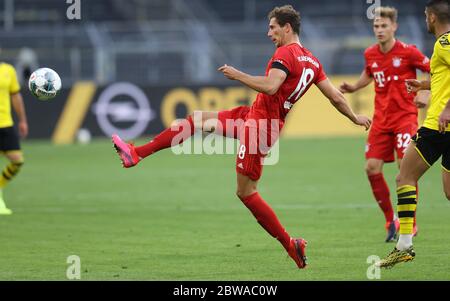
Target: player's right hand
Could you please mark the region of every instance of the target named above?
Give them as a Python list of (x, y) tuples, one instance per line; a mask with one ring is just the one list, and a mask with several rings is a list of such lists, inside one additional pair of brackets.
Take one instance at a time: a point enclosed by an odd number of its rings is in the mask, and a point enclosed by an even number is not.
[(224, 75), (226, 77), (231, 80), (236, 80), (240, 72), (240, 71), (233, 67), (226, 64), (218, 68), (218, 71), (222, 72)]
[(353, 86), (345, 82), (339, 87), (339, 91), (342, 93), (351, 93), (355, 91), (355, 90)]
[(366, 131), (370, 128), (372, 121), (370, 118), (364, 115), (356, 115), (356, 120), (355, 124), (365, 127)]
[(421, 81), (420, 81), (416, 79), (406, 79), (405, 82), (407, 88), (407, 92), (410, 93), (415, 93), (422, 89)]
[(28, 134), (28, 125), (26, 121), (20, 121), (18, 124), (19, 134), (21, 138), (26, 138)]

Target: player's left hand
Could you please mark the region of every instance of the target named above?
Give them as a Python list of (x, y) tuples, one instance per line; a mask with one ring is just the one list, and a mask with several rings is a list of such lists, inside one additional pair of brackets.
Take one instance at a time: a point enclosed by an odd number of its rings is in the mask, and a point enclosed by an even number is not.
[(366, 131), (370, 128), (372, 121), (369, 117), (362, 115), (356, 115), (356, 119), (357, 117), (355, 124), (365, 127)]
[(439, 117), (439, 123), (438, 121), (439, 127), (439, 132), (441, 133), (445, 133), (445, 131), (450, 121), (450, 109), (449, 109), (446, 107), (442, 112)]
[(238, 75), (239, 75), (240, 71), (231, 66), (229, 66), (225, 64), (225, 65), (222, 66), (217, 70), (223, 73), (225, 77), (232, 80), (236, 80)]
[(27, 122), (26, 122), (23, 121), (18, 123), (19, 134), (21, 138), (26, 138), (26, 137), (28, 134), (28, 126)]
[(407, 88), (407, 92), (410, 93), (415, 93), (421, 90), (422, 86), (420, 81), (416, 79), (406, 79), (405, 82)]

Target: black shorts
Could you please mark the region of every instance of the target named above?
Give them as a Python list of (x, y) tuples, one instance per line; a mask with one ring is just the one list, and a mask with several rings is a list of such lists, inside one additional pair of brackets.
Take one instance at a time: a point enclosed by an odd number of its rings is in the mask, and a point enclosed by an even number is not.
[(14, 127), (7, 127), (3, 128), (0, 128), (0, 151), (5, 151), (20, 150), (20, 145), (18, 133)]
[(450, 171), (450, 132), (440, 133), (439, 131), (421, 127), (416, 134), (412, 139), (416, 144), (416, 148), (421, 156), (430, 167), (442, 156), (442, 166), (445, 170)]

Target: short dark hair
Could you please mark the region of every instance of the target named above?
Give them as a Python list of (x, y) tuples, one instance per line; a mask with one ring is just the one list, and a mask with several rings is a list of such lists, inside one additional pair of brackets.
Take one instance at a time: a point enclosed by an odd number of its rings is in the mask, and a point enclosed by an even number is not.
[(440, 23), (449, 24), (450, 22), (450, 0), (429, 0), (426, 6), (429, 9), (437, 16), (438, 20)]
[(292, 5), (286, 5), (279, 7), (275, 7), (268, 15), (268, 19), (270, 20), (273, 18), (275, 18), (280, 26), (284, 26), (288, 23), (290, 24), (294, 32), (298, 35), (299, 35), (300, 31), (300, 13), (293, 8)]

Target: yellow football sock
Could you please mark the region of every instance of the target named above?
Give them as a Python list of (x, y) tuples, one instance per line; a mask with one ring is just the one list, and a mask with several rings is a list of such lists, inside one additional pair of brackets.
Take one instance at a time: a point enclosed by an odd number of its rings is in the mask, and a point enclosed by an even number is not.
[(11, 179), (19, 172), (21, 167), (23, 164), (23, 162), (10, 162), (4, 169), (0, 177), (0, 189), (6, 186)]
[(416, 187), (411, 185), (405, 185), (398, 187), (397, 191), (398, 201), (397, 205), (397, 209), (400, 225), (400, 229), (399, 231), (400, 235), (405, 234), (413, 234), (413, 229), (414, 219), (417, 203), (416, 201), (417, 195)]

